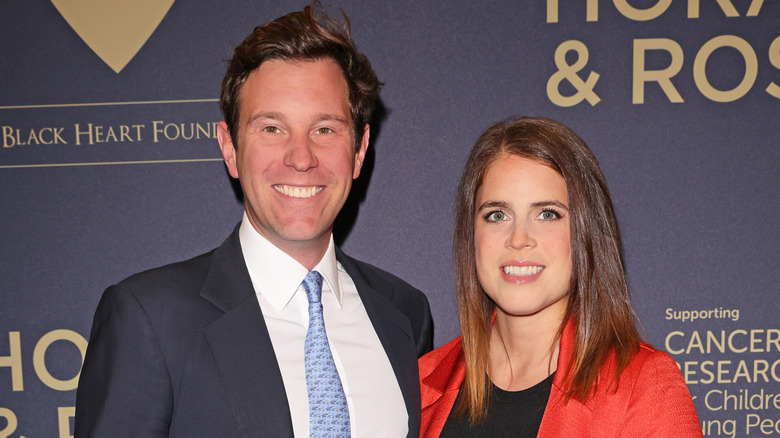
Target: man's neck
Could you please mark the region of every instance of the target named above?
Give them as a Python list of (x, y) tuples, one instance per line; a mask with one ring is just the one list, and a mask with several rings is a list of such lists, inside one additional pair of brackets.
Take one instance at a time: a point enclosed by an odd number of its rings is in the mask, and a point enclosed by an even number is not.
[(296, 241), (284, 239), (277, 235), (269, 235), (256, 228), (249, 217), (250, 224), (254, 230), (269, 242), (288, 255), (303, 266), (308, 270), (313, 270), (316, 265), (320, 262), (326, 253), (330, 244), (331, 236), (330, 231), (313, 239)]

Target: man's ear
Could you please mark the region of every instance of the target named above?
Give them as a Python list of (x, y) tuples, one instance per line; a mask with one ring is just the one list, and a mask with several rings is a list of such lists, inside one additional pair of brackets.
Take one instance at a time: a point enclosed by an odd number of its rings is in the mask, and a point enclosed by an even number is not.
[(360, 171), (365, 158), (369, 143), (370, 135), (370, 127), (367, 123), (364, 128), (362, 137), (357, 151), (356, 151), (353, 174), (353, 179), (357, 179), (360, 174)]
[(237, 165), (236, 162), (236, 149), (232, 139), (226, 122), (220, 121), (217, 127), (217, 137), (223, 158), (229, 173), (234, 178), (239, 178)]

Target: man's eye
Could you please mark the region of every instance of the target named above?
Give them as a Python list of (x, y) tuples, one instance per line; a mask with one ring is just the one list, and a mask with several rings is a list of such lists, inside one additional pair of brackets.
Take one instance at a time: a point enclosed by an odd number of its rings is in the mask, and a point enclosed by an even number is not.
[(324, 127), (323, 128), (319, 128), (317, 131), (318, 134), (326, 134), (331, 133), (334, 131), (330, 128)]
[(277, 133), (279, 132), (279, 128), (275, 126), (268, 126), (264, 128), (263, 127), (263, 131), (270, 133)]

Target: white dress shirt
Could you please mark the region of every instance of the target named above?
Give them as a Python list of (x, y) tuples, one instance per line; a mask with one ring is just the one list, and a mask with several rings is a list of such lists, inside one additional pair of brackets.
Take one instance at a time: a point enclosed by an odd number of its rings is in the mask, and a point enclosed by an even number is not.
[[(349, 406), (352, 437), (405, 437), (408, 432), (408, 417), (403, 396), (388, 358), (370, 321), (353, 281), (336, 259), (332, 235), (329, 246), (322, 259), (315, 268), (324, 278), (322, 290), (323, 315), (329, 342), (337, 369), (339, 373)], [(309, 412), (304, 360), (304, 346), (308, 323), (308, 300), (301, 284), (308, 270), (291, 257), (269, 242), (254, 229), (245, 213), (239, 231), (242, 252), (270, 335), (284, 384), (296, 438), (309, 435)]]

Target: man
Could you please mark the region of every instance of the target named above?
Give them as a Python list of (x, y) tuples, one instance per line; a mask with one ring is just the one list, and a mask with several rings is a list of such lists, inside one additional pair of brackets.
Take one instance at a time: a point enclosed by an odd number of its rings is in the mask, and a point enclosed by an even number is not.
[[(240, 181), (245, 201), (244, 220), (219, 248), (193, 259), (138, 274), (108, 289), (98, 306), (77, 394), (75, 433), (76, 437), (280, 437), (316, 435), (325, 421), (341, 421), (346, 429), (334, 436), (418, 436), (420, 400), (416, 359), (432, 347), (431, 315), (424, 295), (401, 280), (370, 265), (351, 259), (333, 245), (333, 223), (359, 174), (369, 144), (369, 119), (381, 87), (367, 59), (356, 51), (349, 37), (349, 21), (341, 30), (336, 22), (310, 6), (258, 28), (236, 49), (223, 82), (220, 104), (226, 121), (219, 123), (218, 139), (229, 174)], [(325, 391), (308, 372), (324, 361), (335, 376)], [(309, 404), (324, 391), (336, 398), (344, 411)], [(309, 349), (323, 348), (327, 359), (313, 359)], [(311, 335), (324, 319), (325, 334)], [(309, 337), (319, 336), (319, 347), (310, 347)], [(324, 309), (315, 321), (317, 299)]]

